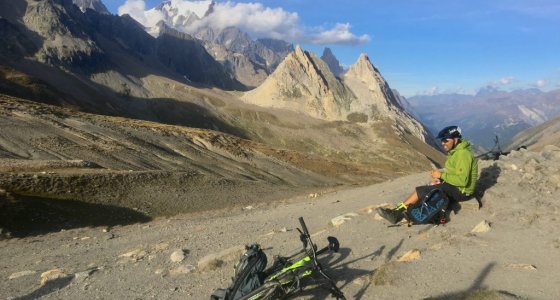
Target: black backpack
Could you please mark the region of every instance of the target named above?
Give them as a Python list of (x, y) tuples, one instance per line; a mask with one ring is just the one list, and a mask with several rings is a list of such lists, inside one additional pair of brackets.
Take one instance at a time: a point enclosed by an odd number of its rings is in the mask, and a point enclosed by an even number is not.
[(248, 294), (262, 285), (265, 277), (264, 270), (267, 264), (267, 259), (266, 255), (262, 250), (259, 244), (254, 244), (245, 246), (246, 250), (234, 267), (234, 275), (232, 279), (232, 282), (227, 289), (216, 289), (210, 297), (211, 300), (233, 300), (238, 299)]
[(446, 194), (439, 188), (435, 188), (426, 195), (415, 204), (408, 207), (406, 213), (406, 218), (411, 222), (417, 224), (437, 223), (441, 224), (445, 223), (445, 216), (447, 207), (449, 203), (449, 200)]

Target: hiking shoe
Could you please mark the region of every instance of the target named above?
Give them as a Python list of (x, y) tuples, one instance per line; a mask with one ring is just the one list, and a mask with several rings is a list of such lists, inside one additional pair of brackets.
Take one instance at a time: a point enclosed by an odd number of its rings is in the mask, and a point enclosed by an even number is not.
[(380, 208), (376, 208), (377, 213), (392, 224), (396, 224), (404, 218), (404, 214), (403, 214), (402, 210), (391, 209), (387, 208), (383, 208), (379, 207)]

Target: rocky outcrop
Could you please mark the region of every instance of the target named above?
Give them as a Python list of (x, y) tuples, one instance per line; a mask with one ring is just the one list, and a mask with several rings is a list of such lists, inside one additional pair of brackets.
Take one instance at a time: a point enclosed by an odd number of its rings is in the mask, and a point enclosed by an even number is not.
[(65, 0), (57, 1), (28, 1), (26, 11), (21, 21), (28, 31), (33, 32), (32, 37), (39, 49), (33, 56), (40, 62), (45, 63), (70, 69), (75, 68), (92, 68), (104, 63), (106, 59), (105, 53), (94, 40), (84, 23), (83, 14), (71, 1)]
[(181, 75), (190, 82), (194, 82), (217, 86), (226, 89), (243, 89), (243, 86), (212, 57), (198, 40), (187, 34), (175, 30), (165, 26), (164, 25), (157, 40), (157, 50), (156, 51), (158, 59), (168, 68)]
[(261, 86), (247, 93), (242, 97), (245, 101), (256, 105), (293, 110), (319, 118), (329, 120), (340, 120), (345, 118), (352, 102), (356, 99), (350, 90), (330, 72), (329, 67), (312, 52), (303, 51), (300, 47), (296, 47), (295, 51), (289, 54), (286, 58)]

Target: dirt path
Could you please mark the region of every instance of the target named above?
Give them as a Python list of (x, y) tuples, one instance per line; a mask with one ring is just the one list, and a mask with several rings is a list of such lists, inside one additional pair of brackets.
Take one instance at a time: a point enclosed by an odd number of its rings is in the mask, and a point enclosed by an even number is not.
[[(516, 186), (512, 171), (503, 169), (508, 166), (505, 162), (497, 174), (486, 176), (500, 176), (487, 189), (484, 207), (478, 211), (476, 201), (465, 202), (458, 214), (451, 214), (451, 222), (443, 226), (424, 225), (391, 227), (368, 210), (369, 206), (398, 202), (410, 192), (411, 187), (427, 181), (427, 174), (419, 174), (365, 187), (348, 189), (319, 195), (315, 198), (307, 195), (294, 198), (269, 206), (257, 205), (225, 215), (221, 213), (177, 216), (134, 225), (72, 229), (47, 235), (0, 241), (1, 276), (0, 291), (8, 299), (150, 299), (207, 299), (214, 288), (227, 286), (239, 251), (232, 251), (254, 241), (262, 244), (270, 258), (274, 254), (286, 254), (299, 247), (299, 239), (294, 227), (298, 225), (297, 218), (303, 216), (314, 235), (315, 242), (322, 246), (330, 234), (339, 238), (342, 250), (328, 259), (330, 272), (349, 299), (419, 299), (430, 298), (462, 299), (467, 294), (475, 294), (481, 299), (508, 299), (517, 297), (535, 299), (555, 299), (560, 293), (560, 281), (555, 274), (560, 266), (560, 238), (557, 231), (558, 205), (553, 201), (556, 191), (539, 200), (547, 203), (547, 210), (536, 209), (529, 213), (531, 190), (517, 187), (513, 194), (509, 190)], [(312, 289), (303, 294), (306, 299), (327, 299), (323, 290)], [(409, 262), (398, 261), (407, 251), (418, 250), (419, 258)], [(348, 213), (346, 222), (336, 227), (329, 225), (330, 219)], [(476, 233), (471, 230), (484, 220), (490, 224), (489, 231)], [(40, 285), (42, 272), (57, 270), (50, 273), (51, 279)], [(206, 263), (209, 254), (219, 258), (223, 263)]]

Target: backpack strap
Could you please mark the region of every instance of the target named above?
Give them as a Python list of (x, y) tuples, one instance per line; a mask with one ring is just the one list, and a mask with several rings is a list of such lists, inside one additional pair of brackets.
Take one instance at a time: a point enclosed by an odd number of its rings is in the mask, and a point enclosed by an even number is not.
[(216, 289), (214, 291), (210, 297), (210, 300), (225, 300), (228, 295), (228, 290), (226, 289)]

